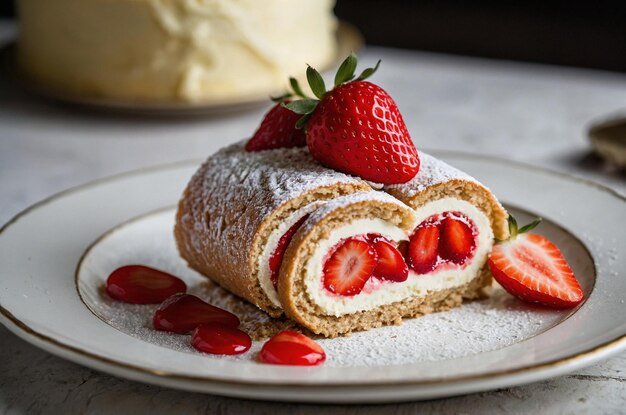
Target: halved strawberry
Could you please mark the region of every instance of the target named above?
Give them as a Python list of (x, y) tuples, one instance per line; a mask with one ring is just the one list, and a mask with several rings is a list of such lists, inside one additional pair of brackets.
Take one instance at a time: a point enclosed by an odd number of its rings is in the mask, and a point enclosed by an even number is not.
[(344, 239), (324, 264), (324, 270), (323, 283), (326, 289), (335, 294), (346, 296), (352, 296), (360, 293), (367, 281), (372, 275), (378, 261), (378, 257), (375, 249), (367, 242), (362, 239), (355, 237)]
[(311, 366), (323, 363), (326, 358), (325, 353), (321, 346), (308, 337), (300, 333), (289, 330), (285, 330), (275, 335), (264, 344), (259, 355), (259, 359), (265, 363), (287, 365)]
[(540, 235), (525, 233), (539, 224), (538, 220), (518, 230), (516, 220), (510, 215), (509, 222), (510, 238), (505, 241), (501, 241), (494, 246), (489, 256), (488, 263), (494, 278), (511, 294), (525, 301), (538, 303), (555, 308), (570, 308), (575, 306), (583, 300), (583, 292), (572, 271), (558, 248), (546, 238)]
[(410, 238), (408, 257), (409, 264), (414, 271), (419, 274), (424, 274), (432, 271), (437, 263), (438, 257), (438, 250), (440, 235), (437, 225), (428, 223), (417, 228)]
[(113, 271), (108, 278), (106, 282), (106, 291), (113, 298), (122, 302), (138, 304), (156, 304), (161, 302), (173, 294), (186, 291), (186, 284), (180, 279), (168, 273), (149, 267), (141, 265), (128, 265), (119, 268)]
[(459, 218), (452, 216), (447, 216), (442, 221), (440, 225), (441, 231), (441, 237), (439, 243), (439, 254), (443, 259), (448, 260), (456, 264), (462, 264), (471, 254), (475, 247), (475, 239), (470, 226)]
[(295, 125), (301, 116), (279, 104), (277, 104), (266, 114), (261, 124), (250, 140), (246, 143), (245, 150), (251, 152), (280, 148), (301, 147), (306, 145), (305, 132), (303, 129), (296, 129)]
[(277, 287), (280, 267), (286, 250), (294, 235), (299, 228), (310, 215), (306, 214), (287, 230), (287, 232), (280, 238), (276, 247), (269, 259), (270, 277), (272, 283), (275, 289)]
[(377, 238), (372, 241), (372, 245), (376, 251), (378, 258), (378, 263), (372, 274), (378, 278), (391, 281), (400, 282), (405, 281), (408, 277), (408, 268), (401, 253), (399, 251), (394, 245), (383, 238)]
[(179, 294), (172, 296), (162, 303), (156, 311), (153, 317), (153, 326), (156, 330), (160, 330), (178, 333), (186, 333), (192, 331), (201, 324), (210, 323), (215, 323), (237, 328), (240, 323), (239, 318), (233, 314), (227, 311), (209, 304), (195, 296), (187, 294)]

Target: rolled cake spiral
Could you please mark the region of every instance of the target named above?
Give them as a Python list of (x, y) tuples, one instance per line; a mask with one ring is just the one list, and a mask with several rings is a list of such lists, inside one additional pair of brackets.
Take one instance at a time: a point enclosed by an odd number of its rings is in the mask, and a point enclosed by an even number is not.
[[(388, 186), (376, 191), (368, 182), (323, 167), (313, 160), (306, 149), (280, 149), (249, 153), (238, 144), (222, 150), (208, 159), (190, 181), (179, 204), (175, 229), (175, 236), (180, 253), (190, 266), (233, 293), (253, 303), (273, 316), (286, 315), (315, 333), (332, 336), (400, 322), (402, 318), (416, 316), (457, 306), (464, 300), (483, 297), (492, 282), (485, 261), (496, 237), (503, 238), (507, 235), (507, 213), (488, 189), (471, 177), (424, 153), (420, 154), (422, 166), (417, 176), (405, 184)], [(408, 255), (403, 253), (410, 270), (405, 281), (390, 281), (372, 276), (358, 293), (344, 295), (329, 291), (325, 283), (324, 266), (333, 252), (350, 238), (366, 239), (376, 234), (395, 246), (407, 245), (424, 226), (440, 226), (448, 217), (471, 231), (471, 249), (462, 260), (440, 254), (428, 271), (413, 269)], [(282, 259), (273, 284), (271, 260)], [(275, 256), (282, 249), (285, 256)]]
[(371, 189), (364, 181), (323, 167), (313, 160), (306, 149), (299, 148), (257, 152), (245, 152), (243, 142), (225, 148), (208, 158), (192, 178), (185, 190), (179, 204), (174, 232), (180, 254), (190, 266), (231, 292), (249, 301), (273, 316), (282, 315), (282, 309), (276, 291), (271, 282), (267, 254), (271, 245), (276, 246), (281, 235), (303, 216), (325, 201), (342, 195)]

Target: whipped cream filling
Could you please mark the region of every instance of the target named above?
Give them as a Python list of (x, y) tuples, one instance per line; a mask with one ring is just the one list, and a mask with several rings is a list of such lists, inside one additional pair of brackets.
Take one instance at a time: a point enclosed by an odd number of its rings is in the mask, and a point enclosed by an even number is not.
[(282, 308), (277, 292), (271, 280), (270, 257), (274, 253), (281, 238), (288, 230), (304, 216), (313, 212), (326, 202), (318, 201), (309, 204), (291, 213), (269, 236), (263, 251), (259, 257), (258, 261), (259, 277), (259, 283), (265, 293), (275, 307)]
[(304, 281), (307, 293), (313, 302), (327, 315), (340, 316), (374, 308), (415, 296), (425, 296), (431, 292), (458, 287), (468, 283), (473, 279), (484, 264), (493, 245), (494, 237), (489, 220), (479, 209), (466, 201), (454, 198), (444, 198), (426, 204), (415, 212), (417, 224), (436, 214), (452, 211), (462, 212), (473, 221), (477, 229), (476, 246), (473, 256), (462, 266), (442, 266), (429, 273), (420, 275), (410, 270), (408, 279), (403, 282), (389, 282), (371, 278), (360, 294), (353, 296), (342, 296), (333, 294), (323, 286), (323, 267), (329, 251), (344, 238), (367, 233), (377, 233), (397, 242), (409, 239), (409, 235), (393, 224), (380, 219), (362, 219), (356, 220), (335, 230), (328, 239), (321, 240), (316, 249), (305, 265), (305, 274)]

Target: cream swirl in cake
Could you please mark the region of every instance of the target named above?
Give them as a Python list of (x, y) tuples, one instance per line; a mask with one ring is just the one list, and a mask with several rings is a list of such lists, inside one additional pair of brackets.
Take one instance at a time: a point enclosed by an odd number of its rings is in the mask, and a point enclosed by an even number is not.
[[(396, 322), (402, 318), (444, 309), (460, 304), (464, 298), (479, 298), (492, 281), (484, 263), (495, 236), (502, 239), (506, 234), (506, 213), (491, 193), (473, 178), (422, 152), (422, 168), (415, 178), (402, 185), (385, 186), (382, 190), (375, 190), (366, 181), (322, 167), (302, 148), (247, 152), (239, 144), (224, 149), (208, 159), (189, 184), (180, 203), (175, 233), (180, 252), (190, 265), (224, 287), (276, 316), (283, 312), (314, 332), (330, 336)], [(358, 288), (339, 289), (329, 283), (327, 269), (333, 256), (346, 242), (355, 239), (354, 246), (360, 246), (359, 240), (377, 241), (396, 254), (408, 269), (405, 279), (381, 278), (373, 274)], [(426, 259), (426, 269), (418, 246), (424, 228), (437, 228), (443, 242), (448, 232), (456, 232), (466, 239), (465, 251), (445, 246)]]
[(290, 214), (275, 230), (271, 232), (264, 247), (261, 255), (259, 255), (258, 266), (259, 280), (261, 287), (273, 305), (277, 308), (281, 308), (280, 302), (277, 291), (278, 275), (284, 252), (284, 249), (297, 229), (301, 226), (301, 221), (306, 218), (325, 203), (324, 201), (316, 201), (301, 208)]
[[(398, 245), (404, 241), (409, 244), (415, 231), (408, 233), (402, 229), (386, 221), (376, 218), (360, 218), (333, 230), (329, 237), (318, 242), (313, 254), (306, 263), (304, 281), (307, 293), (314, 303), (326, 314), (336, 316), (363, 311), (402, 300), (411, 296), (422, 297), (431, 292), (460, 287), (474, 279), (485, 264), (488, 253), (491, 249), (494, 237), (488, 217), (473, 205), (463, 200), (454, 198), (443, 198), (426, 204), (415, 212), (415, 223), (421, 225), (446, 217), (458, 218), (467, 223), (472, 231), (472, 239), (471, 248), (466, 256), (458, 264), (438, 256), (430, 271), (417, 270), (409, 265), (407, 280), (399, 282), (373, 277), (368, 279), (361, 292), (356, 295), (346, 296), (334, 294), (324, 287), (324, 266), (329, 257), (329, 252), (332, 252), (346, 240), (353, 237), (367, 237), (367, 235), (379, 235)], [(336, 202), (344, 203), (351, 197), (345, 197), (327, 204), (331, 207)]]

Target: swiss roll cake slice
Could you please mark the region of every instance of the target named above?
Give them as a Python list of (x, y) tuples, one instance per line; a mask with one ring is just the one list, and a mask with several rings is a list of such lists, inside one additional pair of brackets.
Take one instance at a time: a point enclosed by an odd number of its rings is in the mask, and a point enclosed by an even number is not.
[[(332, 336), (399, 322), (404, 318), (448, 309), (462, 303), (463, 299), (482, 298), (491, 287), (491, 276), (485, 264), (495, 238), (507, 237), (506, 212), (488, 189), (469, 176), (422, 152), (422, 167), (416, 178), (405, 184), (384, 187), (387, 192), (363, 192), (335, 198), (313, 212), (294, 236), (285, 255), (278, 284), (281, 302), (286, 314), (315, 333)], [(379, 264), (372, 268), (372, 260)]]
[(406, 283), (389, 280), (374, 275), (378, 262), (384, 258), (376, 252), (374, 245), (377, 239), (387, 244), (399, 254), (400, 265), (407, 269), (397, 243), (405, 241), (415, 225), (415, 215), (413, 209), (382, 191), (369, 191), (335, 198), (312, 213), (295, 235), (285, 255), (278, 284), (280, 299), (285, 312), (288, 316), (315, 333), (332, 336), (357, 330), (363, 330), (399, 321), (404, 316), (410, 315), (402, 301), (407, 297), (403, 291)]
[(179, 252), (192, 268), (203, 274), (224, 288), (256, 305), (274, 317), (283, 314), (275, 287), (282, 257), (289, 238), (282, 238), (309, 214), (326, 201), (343, 195), (371, 189), (364, 181), (323, 167), (313, 160), (305, 148), (281, 149), (247, 153), (242, 142), (225, 148), (208, 158), (191, 179), (185, 190), (179, 203), (174, 232)]

